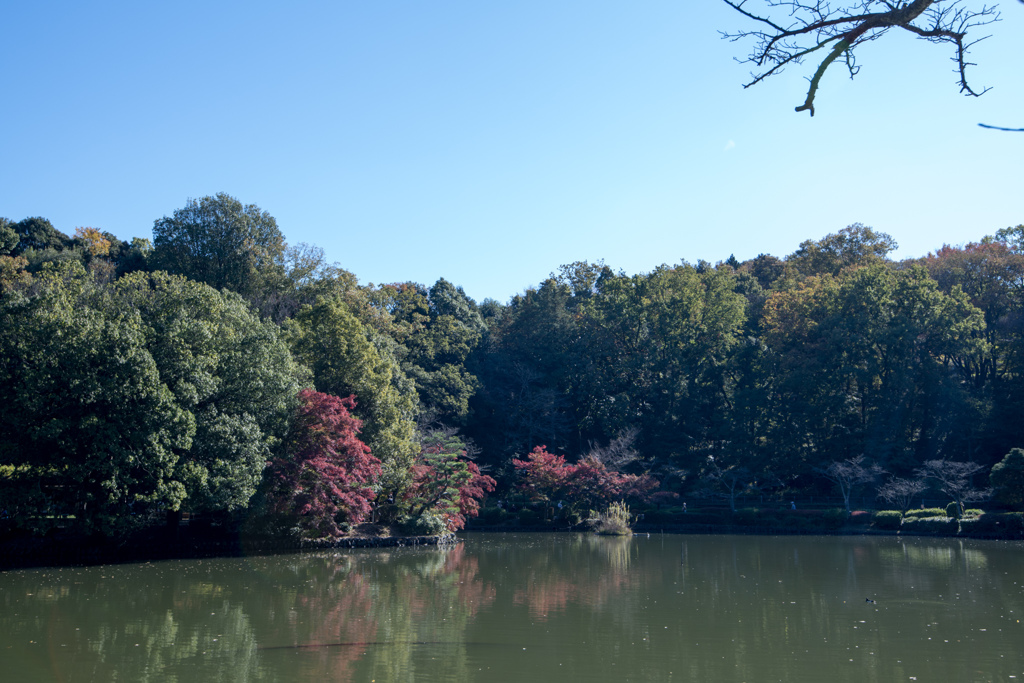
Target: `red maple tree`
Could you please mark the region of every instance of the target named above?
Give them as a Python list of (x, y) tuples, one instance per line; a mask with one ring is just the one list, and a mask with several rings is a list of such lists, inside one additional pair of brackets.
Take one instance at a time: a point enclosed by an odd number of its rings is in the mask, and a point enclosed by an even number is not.
[(358, 524), (369, 515), (375, 494), (371, 485), (381, 473), (380, 461), (372, 455), (369, 447), (358, 438), (362, 422), (350, 413), (356, 405), (354, 396), (343, 398), (306, 389), (299, 393), (300, 403), (284, 455), (270, 462), (273, 508), (275, 512), (295, 516), (304, 535), (310, 537), (336, 537), (342, 534), (341, 523)]

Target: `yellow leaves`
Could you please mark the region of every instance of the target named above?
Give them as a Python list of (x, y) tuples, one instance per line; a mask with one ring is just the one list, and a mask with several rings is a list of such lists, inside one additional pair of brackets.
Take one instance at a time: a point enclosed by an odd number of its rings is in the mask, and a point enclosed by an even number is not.
[(83, 242), (87, 250), (93, 257), (108, 255), (111, 247), (111, 241), (105, 237), (98, 229), (91, 227), (80, 227), (75, 229), (75, 238)]

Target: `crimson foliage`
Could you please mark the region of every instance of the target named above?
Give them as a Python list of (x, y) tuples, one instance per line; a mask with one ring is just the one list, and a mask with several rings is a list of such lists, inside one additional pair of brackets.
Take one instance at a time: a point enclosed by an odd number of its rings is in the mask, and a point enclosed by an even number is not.
[(448, 531), (453, 532), (463, 528), (467, 517), (476, 516), (479, 512), (480, 501), (495, 488), (496, 482), (492, 477), (482, 474), (478, 466), (467, 459), (463, 446), (458, 440), (439, 437), (432, 443), (425, 443), (418, 461), (413, 467), (413, 484), (406, 493), (411, 517), (419, 517), (431, 512), (443, 520)]
[(343, 533), (339, 523), (359, 524), (371, 511), (371, 502), (375, 495), (372, 485), (381, 472), (380, 462), (358, 437), (361, 421), (350, 413), (356, 404), (354, 396), (343, 398), (306, 389), (299, 393), (300, 404), (284, 456), (271, 461), (268, 479), (272, 488), (270, 499), (273, 512), (296, 517), (303, 535), (309, 537), (339, 536)]
[(564, 457), (548, 453), (545, 446), (537, 446), (529, 455), (527, 460), (512, 459), (520, 475), (520, 489), (539, 501), (562, 499), (577, 507), (602, 508), (612, 501), (624, 499), (644, 500), (649, 497), (650, 491), (658, 486), (658, 481), (647, 475), (634, 475), (615, 472), (595, 457), (587, 457), (575, 464), (566, 464)]

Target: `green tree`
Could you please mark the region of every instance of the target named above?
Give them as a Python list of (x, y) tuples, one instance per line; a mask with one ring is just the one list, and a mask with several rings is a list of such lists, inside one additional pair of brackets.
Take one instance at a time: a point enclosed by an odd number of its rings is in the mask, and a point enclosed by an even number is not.
[(179, 506), (188, 494), (174, 475), (180, 455), (190, 449), (195, 431), (194, 417), (175, 403), (173, 394), (161, 380), (159, 370), (147, 347), (145, 326), (137, 309), (107, 305), (79, 263), (45, 268), (38, 278), (35, 297), (13, 296), (0, 300), (0, 392), (6, 397), (0, 404), (0, 504), (19, 525), (42, 531), (71, 514), (83, 529), (113, 532), (144, 521), (144, 513), (156, 505)]
[(132, 274), (107, 287), (99, 286), (79, 263), (45, 265), (29, 298), (19, 291), (4, 297), (0, 383), (4, 388), (2, 456), (4, 495), (20, 524), (44, 527), (50, 514), (71, 514), (86, 528), (112, 532), (145, 521), (147, 513), (161, 507), (171, 511), (230, 511), (245, 507), (259, 484), (265, 464), (287, 432), (303, 376), (273, 324), (256, 318), (241, 298), (168, 273)]
[(7, 218), (0, 217), (0, 255), (9, 255), (17, 246), (19, 242), (19, 237), (12, 224)]
[(886, 255), (897, 248), (895, 240), (885, 233), (876, 232), (870, 227), (857, 223), (842, 229), (837, 233), (830, 234), (820, 240), (808, 240), (801, 243), (800, 247), (795, 253), (788, 257), (787, 262), (795, 265), (801, 273), (807, 276), (827, 274), (838, 275), (843, 269), (851, 267), (860, 267), (883, 261)]
[(357, 404), (353, 413), (363, 421), (361, 437), (382, 464), (381, 487), (390, 494), (395, 494), (408, 485), (411, 476), (410, 468), (420, 450), (415, 435), (416, 400), (412, 389), (395, 360), (375, 346), (370, 339), (372, 332), (359, 321), (344, 301), (336, 296), (320, 299), (313, 305), (303, 307), (287, 327), (292, 348), (297, 358), (311, 370), (317, 391), (342, 396), (355, 395)]
[(1004, 458), (991, 469), (990, 476), (990, 481), (995, 499), (999, 502), (1018, 508), (1024, 507), (1024, 449), (1016, 448), (1010, 450)]
[(55, 229), (50, 221), (41, 217), (30, 217), (10, 225), (18, 238), (18, 243), (10, 252), (14, 255), (19, 255), (29, 250), (41, 251), (48, 250), (61, 251), (71, 246), (71, 239), (63, 233)]
[(467, 359), (481, 341), (485, 326), (474, 301), (461, 290), (442, 278), (429, 290), (415, 282), (386, 285), (368, 292), (370, 304), (388, 322), (368, 321), (393, 341), (392, 350), (405, 374), (414, 382), (422, 409), (436, 418), (450, 424), (464, 424), (469, 412), (469, 401), (479, 387), (478, 379), (466, 368)]
[(759, 361), (758, 398), (763, 407), (761, 431), (776, 464), (793, 473), (866, 454), (888, 469), (906, 472), (925, 459), (964, 448), (964, 432), (974, 414), (951, 360), (955, 355), (972, 353), (978, 346), (977, 334), (985, 325), (981, 315), (961, 293), (943, 294), (921, 267), (896, 271), (880, 263), (832, 277), (811, 278), (795, 290), (774, 293), (767, 302), (762, 323), (764, 352)]
[(219, 289), (228, 289), (251, 299), (279, 289), (284, 275), (282, 260), (287, 246), (274, 218), (254, 204), (245, 205), (227, 194), (220, 193), (198, 200), (190, 200), (184, 208), (176, 210), (172, 215), (155, 221), (152, 263), (153, 268), (187, 277)]
[(182, 483), (188, 496), (182, 507), (191, 511), (236, 510), (245, 507), (259, 484), (265, 464), (286, 435), (304, 378), (275, 324), (259, 320), (237, 294), (219, 292), (203, 284), (161, 272), (151, 273), (137, 272), (119, 279), (112, 288), (112, 307), (137, 310), (145, 326), (146, 342), (164, 385), (172, 392), (177, 404), (195, 418), (195, 435), (175, 472), (175, 479)]

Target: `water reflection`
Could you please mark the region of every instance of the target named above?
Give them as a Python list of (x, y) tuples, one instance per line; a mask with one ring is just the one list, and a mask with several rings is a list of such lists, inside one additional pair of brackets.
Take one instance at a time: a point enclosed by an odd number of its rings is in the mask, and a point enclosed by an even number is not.
[(1024, 610), (1022, 548), (1014, 544), (880, 538), (800, 538), (656, 536), (639, 538), (539, 535), (471, 535), (466, 542), (449, 549), (395, 549), (0, 573), (0, 644), (6, 681), (400, 681), (417, 679), (447, 681), (596, 680), (859, 680), (1001, 680), (1024, 676), (1020, 616)]

